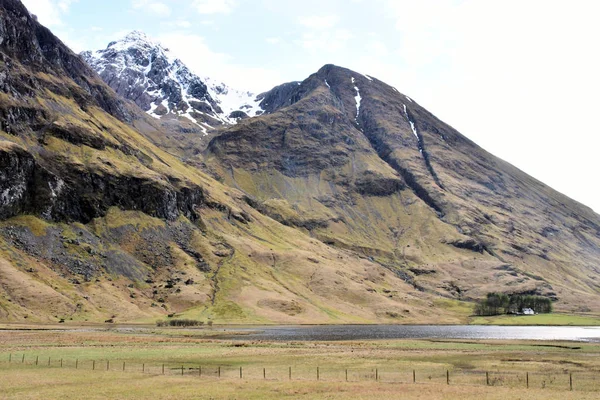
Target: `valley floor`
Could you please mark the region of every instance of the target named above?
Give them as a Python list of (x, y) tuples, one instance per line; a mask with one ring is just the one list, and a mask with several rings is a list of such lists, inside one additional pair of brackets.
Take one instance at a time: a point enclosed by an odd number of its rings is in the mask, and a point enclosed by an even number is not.
[(469, 322), (473, 325), (488, 325), (539, 326), (600, 326), (600, 317), (591, 315), (565, 314), (553, 313), (548, 314), (526, 315), (504, 315), (484, 317), (471, 317)]
[[(387, 398), (536, 399), (597, 399), (600, 391), (600, 343), (513, 341), (392, 340), (328, 342), (278, 342), (217, 340), (209, 336), (217, 334), (220, 328), (188, 329), (157, 328), (101, 329), (90, 327), (70, 327), (16, 326), (0, 325), (0, 397), (8, 399), (59, 399), (99, 398), (140, 399), (144, 398), (167, 399), (209, 398), (213, 399), (326, 398), (371, 398), (382, 396)], [(570, 391), (570, 376), (574, 382)]]
[(3, 379), (0, 383), (3, 399), (176, 399), (301, 399), (371, 399), (375, 398), (398, 399), (462, 399), (466, 400), (495, 399), (501, 400), (512, 399), (542, 399), (547, 400), (598, 399), (598, 392), (589, 392), (539, 389), (521, 389), (501, 387), (431, 384), (404, 384), (363, 382), (357, 383), (292, 381), (282, 382), (239, 380), (201, 380), (177, 376), (139, 376), (126, 375), (115, 372), (80, 372), (76, 374), (70, 371), (61, 371), (51, 376), (43, 375), (36, 371), (1, 370)]

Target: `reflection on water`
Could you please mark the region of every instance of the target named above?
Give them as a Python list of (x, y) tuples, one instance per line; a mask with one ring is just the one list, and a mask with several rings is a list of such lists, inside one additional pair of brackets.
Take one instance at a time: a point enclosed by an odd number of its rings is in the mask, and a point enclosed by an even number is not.
[(319, 325), (317, 326), (270, 326), (232, 329), (232, 331), (248, 333), (234, 338), (247, 340), (302, 341), (314, 340), (319, 341), (349, 340), (388, 339), (400, 339), (404, 338), (421, 339), (494, 339), (525, 340), (556, 340), (594, 342), (600, 342), (600, 327), (567, 327), (545, 326), (483, 326), (461, 325), (444, 326), (436, 325)]

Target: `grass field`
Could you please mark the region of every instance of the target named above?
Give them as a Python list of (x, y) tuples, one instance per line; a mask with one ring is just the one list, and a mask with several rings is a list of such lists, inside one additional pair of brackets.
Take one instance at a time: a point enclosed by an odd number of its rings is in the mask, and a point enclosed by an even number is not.
[[(66, 328), (29, 326), (27, 330), (4, 326), (0, 332), (0, 397), (8, 399), (101, 398), (146, 399), (192, 398), (235, 399), (304, 398), (371, 398), (378, 395), (393, 398), (456, 398), (591, 399), (600, 397), (600, 344), (563, 342), (503, 341), (398, 340), (331, 342), (277, 342), (218, 340), (209, 338), (220, 328), (185, 329), (131, 328), (118, 330), (94, 327)], [(574, 391), (569, 391), (569, 373), (573, 375)]]
[(518, 316), (512, 315), (505, 315), (485, 317), (472, 317), (469, 323), (475, 325), (523, 325), (566, 326), (600, 326), (600, 317), (568, 314), (549, 313), (551, 314), (523, 315)]
[(223, 379), (218, 381), (214, 379), (195, 379), (177, 376), (163, 376), (122, 374), (115, 372), (99, 372), (81, 371), (75, 374), (71, 371), (58, 371), (50, 376), (41, 374), (37, 371), (2, 370), (3, 379), (0, 383), (3, 399), (176, 399), (310, 399), (371, 399), (375, 398), (396, 399), (472, 399), (476, 400), (487, 399), (542, 399), (546, 400), (597, 399), (598, 393), (590, 392), (537, 389), (521, 389), (501, 387), (431, 384), (403, 384), (364, 382), (359, 383), (302, 381), (281, 382), (267, 381)]

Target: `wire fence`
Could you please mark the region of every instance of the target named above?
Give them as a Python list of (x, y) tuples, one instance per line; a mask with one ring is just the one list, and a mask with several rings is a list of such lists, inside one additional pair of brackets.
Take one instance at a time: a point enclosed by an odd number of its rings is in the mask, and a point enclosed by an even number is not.
[(600, 392), (600, 373), (585, 371), (570, 372), (566, 370), (562, 372), (492, 371), (435, 368), (425, 369), (407, 369), (403, 370), (388, 368), (341, 368), (337, 366), (312, 366), (306, 365), (284, 366), (264, 366), (250, 365), (242, 366), (164, 362), (137, 362), (102, 359), (98, 360), (55, 358), (22, 354), (10, 354), (1, 362), (6, 368), (17, 367), (103, 371), (149, 374), (158, 376), (162, 375), (212, 379), (234, 379), (280, 381), (292, 381), (359, 382), (372, 381), (386, 383), (398, 383), (495, 386), (517, 388), (532, 388), (554, 390)]

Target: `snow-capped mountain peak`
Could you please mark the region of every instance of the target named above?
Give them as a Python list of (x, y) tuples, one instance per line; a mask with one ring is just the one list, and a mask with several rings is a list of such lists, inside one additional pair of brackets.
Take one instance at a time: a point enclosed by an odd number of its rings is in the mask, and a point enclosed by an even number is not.
[(166, 48), (143, 32), (133, 31), (120, 40), (109, 43), (106, 49), (82, 52), (82, 56), (90, 66), (96, 70), (103, 80), (113, 88), (120, 95), (133, 101), (151, 116), (158, 119), (186, 118), (198, 126), (205, 133), (218, 125), (235, 123), (240, 119), (260, 115), (262, 111), (254, 94), (233, 89), (210, 78), (201, 77), (192, 72), (181, 60), (177, 58)]

